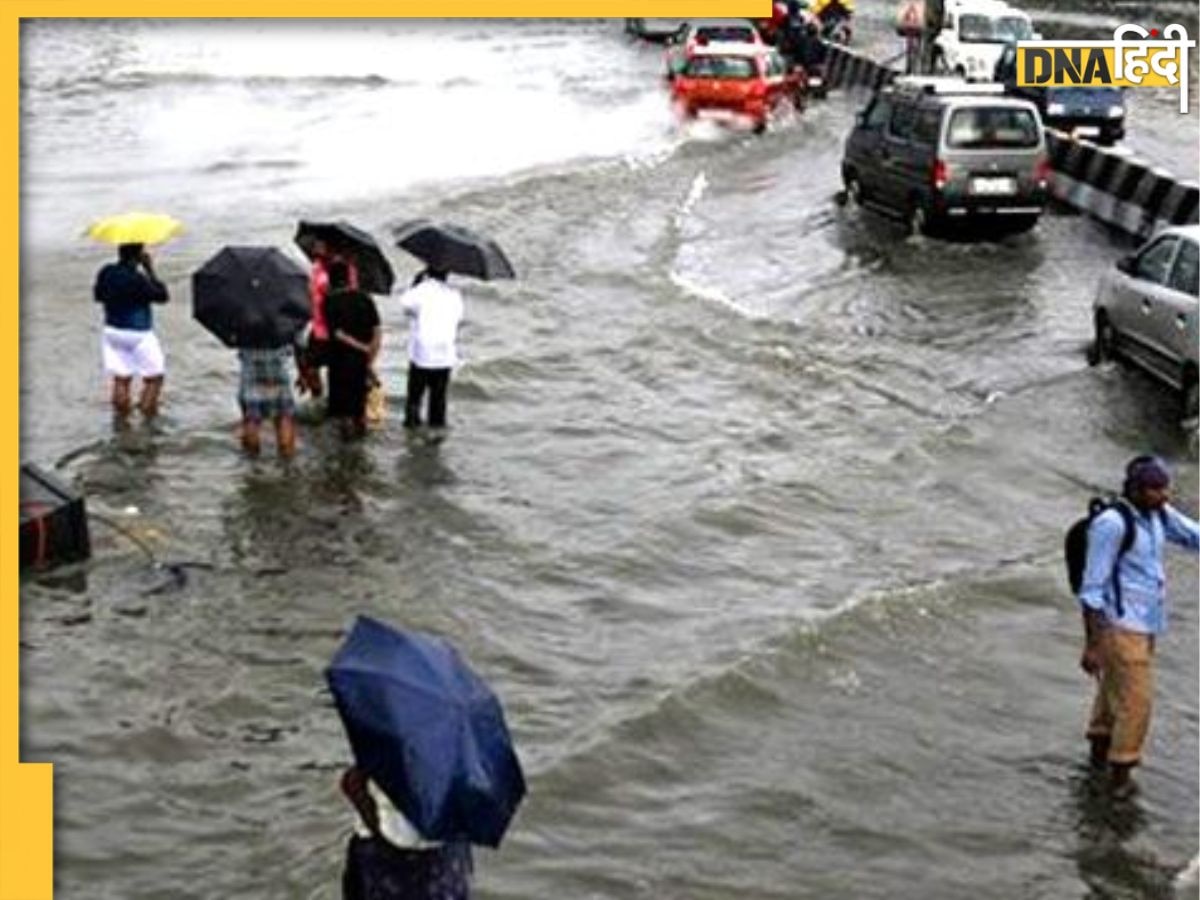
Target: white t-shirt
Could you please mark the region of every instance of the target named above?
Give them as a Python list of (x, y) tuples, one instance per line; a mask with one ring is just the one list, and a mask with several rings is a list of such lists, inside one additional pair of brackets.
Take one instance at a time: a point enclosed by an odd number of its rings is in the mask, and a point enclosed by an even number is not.
[(458, 365), (457, 334), (464, 310), (462, 295), (458, 290), (434, 278), (427, 278), (418, 285), (408, 290), (400, 299), (404, 309), (413, 318), (409, 342), (409, 357), (411, 362), (419, 367), (432, 369), (451, 368)]
[[(391, 844), (402, 849), (428, 850), (440, 846), (440, 842), (427, 841), (397, 808), (391, 802), (373, 780), (367, 780), (367, 789), (377, 808), (381, 834)], [(361, 818), (356, 816), (355, 831), (360, 837), (368, 838), (373, 835)]]

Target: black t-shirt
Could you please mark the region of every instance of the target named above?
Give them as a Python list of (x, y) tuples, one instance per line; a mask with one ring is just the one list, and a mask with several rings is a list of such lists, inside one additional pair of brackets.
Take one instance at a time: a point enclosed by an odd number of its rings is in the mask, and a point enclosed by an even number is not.
[(356, 290), (346, 290), (328, 294), (325, 303), (325, 317), (330, 338), (331, 349), (340, 354), (344, 351), (359, 356), (363, 355), (337, 339), (336, 335), (339, 330), (358, 341), (367, 345), (371, 342), (375, 329), (380, 323), (377, 307), (369, 294)]

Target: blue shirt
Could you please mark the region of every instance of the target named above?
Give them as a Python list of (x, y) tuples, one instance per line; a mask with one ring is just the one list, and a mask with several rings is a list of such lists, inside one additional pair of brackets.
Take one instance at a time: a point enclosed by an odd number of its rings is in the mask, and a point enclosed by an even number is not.
[(104, 306), (106, 326), (131, 331), (149, 331), (152, 327), (151, 303), (162, 303), (168, 300), (167, 289), (163, 284), (139, 270), (136, 264), (117, 262), (104, 266), (98, 273), (94, 288), (94, 300)]
[(1123, 616), (1117, 617), (1113, 587), (1114, 565), (1125, 534), (1124, 520), (1118, 510), (1110, 509), (1096, 516), (1089, 527), (1087, 557), (1079, 599), (1088, 608), (1102, 612), (1107, 620), (1125, 630), (1148, 634), (1161, 634), (1165, 629), (1165, 575), (1163, 561), (1165, 542), (1171, 542), (1195, 552), (1200, 550), (1200, 528), (1197, 523), (1168, 505), (1159, 512), (1145, 513), (1131, 506), (1136, 532), (1133, 544), (1121, 558), (1114, 575), (1119, 579)]

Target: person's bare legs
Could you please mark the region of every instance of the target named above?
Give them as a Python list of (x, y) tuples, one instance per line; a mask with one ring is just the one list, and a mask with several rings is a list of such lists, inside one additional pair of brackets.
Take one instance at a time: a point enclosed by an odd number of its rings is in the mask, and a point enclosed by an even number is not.
[(277, 452), (281, 458), (290, 458), (294, 455), (296, 447), (296, 434), (294, 417), (290, 415), (282, 415), (275, 418)]
[(124, 417), (129, 415), (132, 409), (131, 392), (132, 377), (124, 377), (114, 376), (112, 382), (112, 392), (111, 399), (114, 410), (118, 416)]
[(158, 415), (159, 405), (164, 376), (159, 376), (143, 378), (142, 390), (138, 405), (143, 416), (150, 418)]
[(246, 454), (250, 456), (258, 456), (261, 449), (260, 421), (244, 417), (241, 427), (241, 445)]

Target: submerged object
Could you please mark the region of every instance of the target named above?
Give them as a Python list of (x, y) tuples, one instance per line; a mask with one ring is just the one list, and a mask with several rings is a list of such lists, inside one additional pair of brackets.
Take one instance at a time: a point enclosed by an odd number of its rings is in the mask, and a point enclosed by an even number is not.
[(90, 557), (90, 541), (87, 517), (83, 496), (54, 476), (34, 464), (22, 464), (20, 471), (20, 515), (19, 538), (21, 568), (43, 569), (64, 563), (81, 561)]

